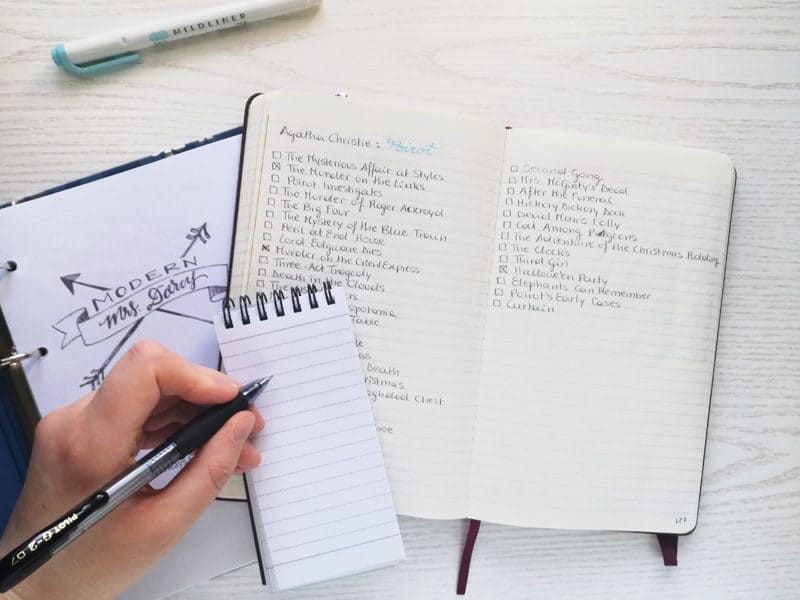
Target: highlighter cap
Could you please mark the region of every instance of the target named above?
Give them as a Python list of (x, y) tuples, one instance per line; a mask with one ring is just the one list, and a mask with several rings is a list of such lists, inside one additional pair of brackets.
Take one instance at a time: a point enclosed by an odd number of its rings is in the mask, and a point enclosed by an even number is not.
[(124, 65), (131, 64), (139, 61), (141, 56), (137, 53), (127, 53), (107, 58), (90, 64), (82, 65), (77, 65), (70, 60), (65, 49), (64, 44), (59, 44), (51, 50), (51, 56), (55, 64), (67, 71), (73, 74), (81, 76), (89, 76), (106, 72)]

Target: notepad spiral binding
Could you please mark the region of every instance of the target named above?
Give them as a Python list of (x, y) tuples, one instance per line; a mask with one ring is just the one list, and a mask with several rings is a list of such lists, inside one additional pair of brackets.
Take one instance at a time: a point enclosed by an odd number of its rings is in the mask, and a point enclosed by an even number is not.
[[(12, 347), (12, 354), (4, 357), (0, 355), (0, 368), (4, 368), (31, 358), (37, 358), (46, 355), (48, 351), (47, 348), (42, 346), (28, 352), (18, 352)], [(0, 270), (4, 270), (8, 272), (16, 271), (18, 267), (18, 262), (11, 260), (0, 262)], [(2, 314), (0, 314), (0, 321), (2, 318)]]
[[(226, 297), (223, 307), (223, 321), (225, 329), (230, 329), (236, 326), (233, 319), (232, 310), (238, 305), (241, 324), (248, 325), (252, 322), (250, 308), (253, 304), (253, 299), (248, 295), (238, 296), (238, 301), (230, 297)], [(270, 301), (274, 304), (276, 317), (282, 317), (287, 313), (286, 298), (283, 290), (274, 290), (271, 295), (263, 292), (257, 292), (255, 296), (255, 303), (257, 316), (260, 321), (268, 320), (267, 307)], [(300, 299), (304, 293), (303, 289), (299, 286), (290, 287), (291, 312), (296, 313), (304, 310)], [(317, 295), (319, 291), (315, 284), (308, 284), (305, 291), (310, 309), (319, 308), (319, 301)], [(324, 281), (323, 286), (324, 302), (328, 305), (336, 304), (332, 289), (332, 285), (330, 281)]]

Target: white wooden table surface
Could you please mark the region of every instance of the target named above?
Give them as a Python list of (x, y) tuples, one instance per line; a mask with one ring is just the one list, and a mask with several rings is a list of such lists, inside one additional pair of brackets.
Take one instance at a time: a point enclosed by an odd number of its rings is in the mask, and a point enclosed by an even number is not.
[[(358, 97), (457, 110), (519, 126), (543, 126), (622, 135), (716, 150), (729, 154), (739, 169), (699, 524), (693, 535), (680, 539), (679, 568), (663, 568), (655, 538), (647, 535), (530, 530), (484, 525), (478, 540), (467, 594), (473, 598), (677, 597), (800, 598), (800, 119), (800, 2), (776, 0), (638, 2), (631, 0), (443, 1), (328, 0), (318, 13), (203, 37), (148, 52), (141, 65), (91, 80), (78, 80), (55, 68), (48, 53), (54, 44), (102, 30), (184, 11), (197, 4), (191, 0), (141, 0), (129, 3), (95, 0), (1, 1), (0, 6), (0, 203), (240, 124), (245, 97), (253, 92), (292, 87), (329, 93), (343, 89)], [(402, 566), (276, 596), (280, 598), (452, 598), (465, 523), (405, 519), (401, 521), (408, 557)], [(180, 594), (174, 598), (263, 597), (255, 567), (249, 567)]]

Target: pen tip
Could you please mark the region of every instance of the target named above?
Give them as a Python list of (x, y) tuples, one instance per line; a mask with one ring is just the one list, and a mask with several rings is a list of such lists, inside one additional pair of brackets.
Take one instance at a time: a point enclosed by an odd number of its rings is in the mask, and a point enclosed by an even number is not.
[(260, 379), (254, 380), (242, 387), (241, 392), (242, 395), (248, 398), (250, 403), (254, 401), (256, 397), (260, 395), (264, 388), (271, 380), (273, 376), (268, 376)]

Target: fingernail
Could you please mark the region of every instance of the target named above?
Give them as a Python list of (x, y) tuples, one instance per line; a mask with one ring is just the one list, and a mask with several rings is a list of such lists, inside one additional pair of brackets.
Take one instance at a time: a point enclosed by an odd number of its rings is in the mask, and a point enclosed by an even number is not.
[(243, 417), (239, 417), (238, 421), (235, 426), (233, 434), (234, 440), (237, 444), (243, 444), (249, 437), (253, 429), (255, 421), (254, 417), (248, 413), (245, 412)]

